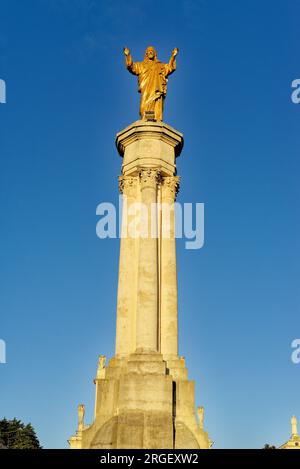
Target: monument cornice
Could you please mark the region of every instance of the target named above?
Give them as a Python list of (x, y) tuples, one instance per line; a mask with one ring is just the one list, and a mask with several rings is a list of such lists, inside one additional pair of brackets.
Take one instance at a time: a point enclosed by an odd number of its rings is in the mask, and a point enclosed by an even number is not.
[(175, 156), (178, 157), (182, 150), (184, 142), (183, 134), (178, 131), (169, 125), (161, 121), (152, 121), (140, 120), (135, 122), (118, 133), (116, 137), (116, 145), (120, 156), (123, 157), (127, 146), (139, 140), (146, 139), (152, 139), (159, 140), (173, 147), (175, 152)]

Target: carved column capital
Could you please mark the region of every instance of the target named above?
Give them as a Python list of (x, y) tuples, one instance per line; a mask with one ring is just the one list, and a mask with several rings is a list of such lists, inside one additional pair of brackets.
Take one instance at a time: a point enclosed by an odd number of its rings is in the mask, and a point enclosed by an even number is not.
[(140, 182), (141, 186), (141, 190), (148, 188), (157, 189), (157, 185), (159, 184), (161, 178), (160, 174), (160, 170), (156, 169), (146, 168), (142, 168), (139, 173)]
[(177, 195), (179, 191), (180, 181), (180, 177), (178, 176), (170, 176), (162, 178), (163, 197), (168, 198), (175, 200)]
[(137, 186), (137, 177), (131, 176), (119, 176), (118, 180), (119, 184), (119, 192), (123, 194), (130, 197), (135, 195), (135, 191)]

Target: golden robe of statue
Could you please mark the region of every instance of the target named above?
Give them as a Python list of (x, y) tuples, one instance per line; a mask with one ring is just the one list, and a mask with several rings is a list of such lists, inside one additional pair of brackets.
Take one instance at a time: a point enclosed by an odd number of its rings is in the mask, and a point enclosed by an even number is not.
[(157, 59), (155, 48), (149, 45), (146, 50), (143, 62), (134, 62), (128, 48), (124, 47), (124, 52), (126, 59), (126, 65), (128, 70), (133, 74), (138, 76), (138, 90), (141, 94), (140, 111), (140, 115), (141, 119), (145, 119), (145, 114), (148, 110), (154, 112), (154, 118), (157, 120), (162, 120), (164, 99), (165, 99), (167, 90), (167, 77), (176, 70), (176, 60), (175, 58), (178, 53), (178, 49), (176, 47), (173, 51), (169, 63), (164, 64)]

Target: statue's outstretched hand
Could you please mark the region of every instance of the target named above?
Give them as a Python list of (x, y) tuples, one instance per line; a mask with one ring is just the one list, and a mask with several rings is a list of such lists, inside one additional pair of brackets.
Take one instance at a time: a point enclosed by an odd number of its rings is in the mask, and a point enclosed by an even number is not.
[(129, 55), (130, 55), (130, 51), (129, 48), (125, 47), (124, 48), (124, 53), (126, 57)]
[(179, 49), (178, 48), (174, 48), (172, 52), (172, 56), (175, 57), (176, 57), (179, 51)]

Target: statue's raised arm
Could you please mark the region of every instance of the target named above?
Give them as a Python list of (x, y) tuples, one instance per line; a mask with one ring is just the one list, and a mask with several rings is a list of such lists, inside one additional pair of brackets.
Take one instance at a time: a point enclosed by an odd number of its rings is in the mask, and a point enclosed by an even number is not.
[(126, 63), (127, 70), (128, 69), (131, 73), (135, 73), (133, 71), (133, 61), (129, 48), (125, 47), (124, 46), (124, 51)]
[(140, 115), (141, 119), (146, 119), (146, 112), (153, 112), (155, 120), (162, 120), (164, 100), (167, 92), (167, 76), (174, 72), (176, 69), (176, 57), (178, 53), (178, 48), (173, 49), (171, 57), (168, 63), (164, 64), (158, 60), (155, 48), (149, 45), (146, 50), (143, 62), (133, 62), (132, 56), (128, 47), (124, 47), (124, 51), (126, 62), (126, 66), (129, 72), (138, 76), (138, 82), (139, 86), (138, 90), (141, 94), (140, 111)]
[(168, 64), (166, 64), (166, 76), (170, 75), (172, 73), (176, 70), (176, 57), (179, 51), (179, 49), (178, 48), (174, 48), (173, 50)]

